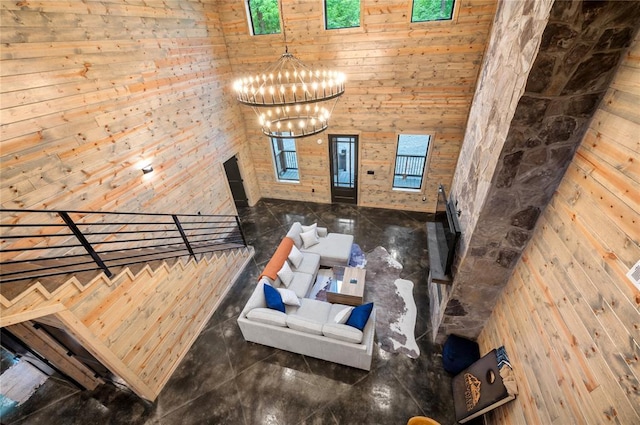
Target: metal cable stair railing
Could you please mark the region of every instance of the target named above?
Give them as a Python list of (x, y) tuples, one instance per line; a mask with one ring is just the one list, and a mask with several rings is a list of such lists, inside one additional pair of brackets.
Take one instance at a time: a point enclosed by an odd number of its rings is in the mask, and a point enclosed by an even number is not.
[(238, 217), (234, 215), (173, 214), (46, 210), (0, 209), (0, 284), (21, 281), (30, 281), (51, 278), (57, 276), (102, 270), (109, 278), (119, 267), (189, 256), (195, 258), (218, 251), (247, 246)]

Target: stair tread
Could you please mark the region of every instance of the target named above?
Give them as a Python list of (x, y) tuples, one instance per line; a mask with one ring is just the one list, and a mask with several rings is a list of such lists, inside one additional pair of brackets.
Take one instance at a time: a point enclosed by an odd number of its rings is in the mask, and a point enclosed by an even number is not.
[[(0, 282), (0, 292), (9, 302), (13, 301), (32, 286), (38, 282), (50, 293), (52, 293), (70, 281), (73, 276), (84, 286), (101, 273), (102, 269), (96, 269), (73, 273), (64, 273), (57, 275), (37, 278), (33, 278), (38, 269), (49, 266), (57, 266), (57, 272), (77, 266), (71, 265), (69, 259), (60, 258), (56, 259), (37, 260), (30, 262), (2, 265), (2, 273), (8, 273), (21, 270), (23, 279), (12, 282)], [(180, 250), (174, 250), (163, 248), (149, 247), (123, 252), (117, 251), (99, 254), (114, 276), (118, 274), (124, 267), (128, 267), (133, 274), (137, 274), (148, 265), (154, 270), (166, 263), (170, 268), (182, 258), (185, 262), (189, 259), (190, 255), (186, 249)], [(193, 250), (198, 261), (203, 258), (211, 259), (218, 251), (247, 248), (243, 244), (233, 243), (215, 244), (215, 250), (211, 252), (212, 246), (194, 246)], [(81, 259), (92, 259), (88, 254)], [(98, 267), (92, 263), (86, 267)], [(73, 261), (77, 261), (79, 257), (74, 257)]]

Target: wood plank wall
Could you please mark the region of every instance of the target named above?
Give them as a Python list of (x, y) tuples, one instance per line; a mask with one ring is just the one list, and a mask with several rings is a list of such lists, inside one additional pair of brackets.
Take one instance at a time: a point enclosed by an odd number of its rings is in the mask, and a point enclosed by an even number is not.
[[(67, 0), (58, 2), (0, 1), (1, 41), (0, 91), (1, 119), (0, 159), (1, 165), (0, 206), (7, 208), (45, 208), (101, 210), (215, 214), (235, 212), (221, 163), (237, 153), (251, 202), (259, 198), (241, 115), (234, 99), (224, 90), (230, 80), (230, 65), (215, 3), (190, 0), (170, 0), (159, 2), (136, 0), (121, 1)], [(148, 161), (156, 171), (144, 178), (140, 169)]]
[(640, 424), (640, 292), (624, 275), (640, 258), (640, 125), (640, 36), (636, 35), (634, 42), (594, 117), (573, 161), (550, 204), (541, 216), (534, 235), (479, 340), (483, 353), (504, 344), (515, 370), (520, 393), (518, 398), (488, 415), (489, 423), (520, 424), (542, 423), (547, 424)]
[[(214, 255), (198, 262), (194, 260), (181, 260), (170, 266), (164, 262), (155, 269), (147, 265), (135, 274), (128, 267), (110, 280), (103, 274), (83, 287), (73, 278), (49, 296), (43, 296), (42, 291), (32, 290), (9, 305), (0, 304), (1, 324), (21, 337), (27, 337), (25, 320), (39, 320), (63, 329), (77, 339), (81, 345), (113, 373), (123, 379), (139, 396), (152, 400), (156, 398), (219, 304), (253, 255), (253, 250), (244, 248)], [(55, 357), (46, 357), (55, 365), (73, 376), (74, 371), (68, 364), (58, 362)], [(41, 346), (34, 346), (45, 356)]]
[[(496, 0), (457, 0), (454, 22), (410, 23), (411, 0), (361, 1), (361, 28), (325, 31), (323, 19), (323, 2), (319, 0), (285, 0), (282, 5), (288, 49), (309, 66), (338, 69), (347, 74), (347, 89), (334, 110), (328, 131), (321, 135), (322, 144), (315, 143), (319, 136), (297, 140), (300, 178), (300, 184), (277, 183), (268, 140), (259, 130), (256, 117), (250, 108), (243, 108), (247, 136), (251, 146), (253, 162), (260, 186), (260, 193), (266, 197), (322, 202), (330, 202), (330, 175), (327, 134), (358, 135), (360, 144), (359, 185), (359, 204), (365, 206), (427, 211), (434, 211), (438, 182), (449, 187), (459, 152), (482, 58), (496, 6)], [(238, 75), (249, 75), (276, 61), (285, 50), (283, 34), (250, 36), (244, 2), (219, 2), (221, 20), (233, 72)], [(397, 137), (401, 133), (434, 135), (425, 183), (420, 193), (391, 190)], [(367, 174), (368, 169), (374, 171), (374, 175)]]

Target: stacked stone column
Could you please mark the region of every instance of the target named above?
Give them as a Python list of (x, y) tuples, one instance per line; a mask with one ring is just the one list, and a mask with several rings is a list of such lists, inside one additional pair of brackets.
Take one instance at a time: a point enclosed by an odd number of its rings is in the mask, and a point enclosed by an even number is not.
[(475, 339), (482, 329), (530, 238), (540, 214), (549, 202), (584, 135), (590, 120), (611, 81), (619, 63), (640, 25), (640, 2), (544, 1), (517, 2), (500, 1), (491, 38), (478, 84), (458, 165), (450, 193), (461, 213), (462, 238), (455, 263), (453, 287), (435, 338), (441, 342), (452, 333)]

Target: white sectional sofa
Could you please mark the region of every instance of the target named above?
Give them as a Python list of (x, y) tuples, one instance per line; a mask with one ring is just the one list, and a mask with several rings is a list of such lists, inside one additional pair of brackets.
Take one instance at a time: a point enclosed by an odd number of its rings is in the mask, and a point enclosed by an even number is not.
[(320, 255), (320, 265), (328, 267), (339, 266), (347, 266), (351, 255), (351, 250), (354, 240), (353, 235), (334, 233), (327, 233), (327, 229), (322, 227), (317, 227), (318, 243), (310, 246), (305, 246), (301, 236), (304, 230), (302, 225), (298, 222), (294, 222), (291, 227), (286, 236), (292, 239), (297, 248), (304, 253), (314, 253)]
[[(327, 234), (326, 229), (318, 228), (318, 243), (306, 248), (300, 234), (305, 233), (300, 223), (294, 223), (291, 229), (278, 248), (265, 268), (255, 289), (239, 316), (238, 323), (245, 340), (365, 370), (370, 370), (372, 358), (375, 329), (375, 306), (362, 330), (343, 323), (336, 323), (336, 317), (350, 307), (307, 298), (313, 286), (320, 265), (326, 266), (347, 265), (353, 241), (353, 235)], [(285, 288), (294, 292), (299, 305), (285, 305), (284, 312), (268, 307), (264, 292), (265, 283), (281, 290)], [(303, 258), (298, 267), (290, 266), (293, 276), (287, 286), (280, 276), (274, 274), (274, 270), (279, 271), (292, 250), (291, 245), (298, 246)]]

